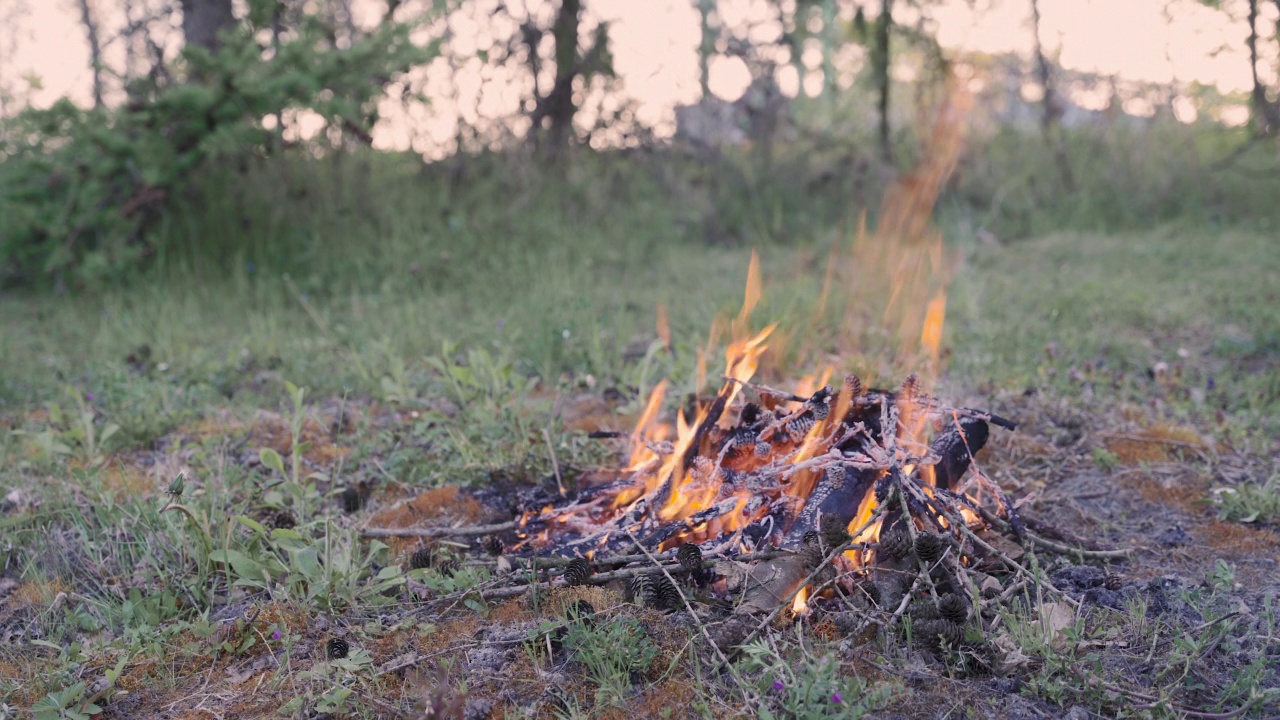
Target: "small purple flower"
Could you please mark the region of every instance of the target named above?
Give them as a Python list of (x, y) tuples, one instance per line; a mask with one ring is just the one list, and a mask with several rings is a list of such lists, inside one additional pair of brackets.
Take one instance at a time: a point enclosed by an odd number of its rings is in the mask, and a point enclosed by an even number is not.
[(276, 628), (271, 635), (272, 640), (278, 641), (281, 639), (282, 635), (279, 629), (280, 628)]
[(499, 331), (503, 330), (505, 326), (505, 322), (502, 318), (496, 321), (496, 327)]
[(95, 393), (91, 391), (87, 391), (84, 396), (86, 401), (91, 403), (95, 401), (96, 397)]
[(838, 704), (842, 703), (842, 693), (838, 690), (833, 693), (833, 694), (831, 699), (833, 703)]
[(772, 686), (774, 691), (779, 693), (785, 689), (785, 685), (780, 679), (774, 678)]

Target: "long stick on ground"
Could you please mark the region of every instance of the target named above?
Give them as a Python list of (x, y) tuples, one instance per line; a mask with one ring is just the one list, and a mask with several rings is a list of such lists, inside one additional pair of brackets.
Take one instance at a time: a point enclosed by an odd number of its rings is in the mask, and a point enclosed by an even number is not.
[(375, 527), (362, 529), (360, 533), (362, 538), (406, 537), (416, 537), (431, 538), (477, 536), (498, 533), (514, 529), (520, 525), (515, 521), (489, 525), (423, 528), (393, 528)]
[[(1077, 556), (1082, 558), (1105, 559), (1117, 559), (1130, 557), (1134, 551), (1127, 549), (1101, 550), (1091, 550), (1052, 541), (1027, 530), (1023, 532), (1030, 541), (1046, 549), (1064, 554)], [(977, 508), (984, 520), (1001, 530), (1005, 530), (1009, 527), (1005, 520), (999, 517), (979, 505)]]

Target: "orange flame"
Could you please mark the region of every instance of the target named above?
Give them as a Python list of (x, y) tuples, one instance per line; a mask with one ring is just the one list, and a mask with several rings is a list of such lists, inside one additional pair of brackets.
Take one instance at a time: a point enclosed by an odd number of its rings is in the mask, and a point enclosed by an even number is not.
[(753, 250), (748, 270), (748, 275), (744, 295), (744, 301), (741, 309), (733, 324), (733, 334), (735, 338), (741, 338), (747, 334), (747, 324), (750, 314), (758, 303), (762, 294), (762, 284), (759, 257), (757, 252)]
[(669, 354), (672, 350), (670, 324), (665, 304), (659, 303), (657, 307), (656, 330), (658, 336)]
[(809, 610), (808, 604), (808, 600), (811, 590), (810, 586), (806, 585), (799, 590), (795, 596), (791, 609), (793, 616), (800, 616), (808, 614)]
[(661, 426), (652, 427), (653, 422), (657, 415), (665, 396), (668, 382), (665, 378), (655, 386), (650, 396), (630, 439), (631, 453), (625, 471), (635, 471), (658, 456), (644, 442), (644, 440), (661, 440), (660, 435), (665, 435), (665, 429)]

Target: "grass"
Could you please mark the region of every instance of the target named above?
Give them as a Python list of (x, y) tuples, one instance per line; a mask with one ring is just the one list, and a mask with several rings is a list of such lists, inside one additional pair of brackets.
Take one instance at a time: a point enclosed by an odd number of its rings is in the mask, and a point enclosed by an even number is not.
[[(539, 682), (557, 687), (556, 714), (578, 716), (629, 703), (696, 716), (723, 715), (727, 707), (778, 717), (830, 717), (835, 696), (847, 718), (874, 714), (887, 705), (906, 710), (928, 693), (876, 668), (913, 667), (915, 651), (893, 638), (850, 661), (851, 645), (828, 627), (800, 627), (759, 640), (736, 666), (752, 693), (702, 677), (686, 630), (604, 594), (591, 599), (604, 618), (592, 625), (554, 610), (474, 601), (456, 615), (424, 621), (398, 600), (414, 587), (446, 593), (484, 581), (484, 570), (401, 569), (414, 544), (359, 542), (343, 501), (346, 488), (372, 498), (372, 511), (446, 484), (528, 486), (562, 472), (567, 483), (610, 459), (581, 432), (598, 422), (620, 426), (661, 376), (692, 392), (697, 352), (715, 318), (735, 313), (753, 245), (761, 247), (766, 298), (753, 317), (758, 327), (775, 319), (801, 331), (815, 315), (829, 243), (850, 233), (837, 220), (783, 243), (766, 222), (746, 222), (740, 245), (717, 247), (692, 236), (683, 208), (664, 207), (664, 194), (627, 177), (579, 183), (572, 192), (476, 174), (469, 189), (372, 162), (303, 181), (307, 168), (251, 176), (248, 186), (206, 197), (174, 232), (173, 252), (142, 285), (64, 295), (10, 294), (1, 305), (0, 493), (10, 498), (1, 520), (4, 579), (13, 578), (0, 633), (27, 626), (31, 653), (0, 653), (0, 712), (39, 705), (41, 719), (85, 715), (89, 701), (149, 707), (195, 693), (189, 681), (213, 668), (239, 716), (323, 712), (372, 717), (427, 687), (423, 705), (455, 709), (472, 690), (457, 649), (472, 650), (479, 623), (525, 622), (531, 630), (508, 646), (528, 656), (508, 684), (518, 699)], [(1266, 457), (1280, 403), (1280, 316), (1273, 312), (1280, 260), (1267, 233), (1188, 222), (1128, 233), (1058, 233), (992, 247), (945, 227), (951, 247), (964, 257), (948, 298), (945, 392), (1008, 400), (1027, 393), (1080, 408), (1142, 406), (1148, 423), (1185, 423)], [(1247, 595), (1251, 625), (1223, 608), (1236, 598), (1230, 565), (1214, 566), (1179, 600), (1184, 615), (1110, 611), (1079, 617), (1068, 653), (1035, 628), (1035, 617), (1009, 610), (1007, 636), (1027, 664), (1015, 671), (1033, 700), (1105, 713), (1138, 703), (1147, 717), (1171, 717), (1182, 708), (1274, 708), (1263, 639), (1274, 637), (1273, 600)], [(791, 336), (792, 368), (777, 358), (770, 371), (791, 378), (822, 362), (843, 328)], [(1053, 472), (1147, 472), (1097, 443), (1056, 464)], [(1274, 483), (1240, 487), (1222, 516), (1264, 522), (1274, 514)], [(933, 665), (944, 688), (975, 694), (976, 656), (962, 651)], [(436, 521), (478, 521), (456, 495), (428, 495), (416, 509)], [(411, 653), (442, 659), (417, 679), (381, 670)], [(881, 346), (866, 346), (835, 368), (876, 372)], [(659, 302), (669, 314), (673, 352), (663, 349), (654, 323)], [(324, 643), (340, 635), (354, 646), (348, 658), (327, 658)], [(266, 206), (272, 184), (295, 189), (286, 205)], [(549, 648), (547, 623), (569, 625), (561, 649)], [(1230, 658), (1244, 658), (1233, 681), (1219, 669)], [(226, 682), (257, 677), (253, 696)], [(347, 192), (355, 181), (382, 192)], [(837, 307), (818, 316), (838, 324)]]
[(956, 348), (952, 370), (958, 377), (1012, 387), (1048, 387), (1060, 392), (1108, 392), (1159, 389), (1166, 401), (1237, 413), (1268, 427), (1280, 395), (1280, 315), (1272, 309), (1280, 286), (1280, 259), (1268, 234), (1237, 229), (1217, 231), (1199, 226), (1168, 225), (1151, 231), (1110, 234), (1059, 233), (997, 249), (988, 247), (976, 251), (955, 285), (955, 320), (950, 337)]

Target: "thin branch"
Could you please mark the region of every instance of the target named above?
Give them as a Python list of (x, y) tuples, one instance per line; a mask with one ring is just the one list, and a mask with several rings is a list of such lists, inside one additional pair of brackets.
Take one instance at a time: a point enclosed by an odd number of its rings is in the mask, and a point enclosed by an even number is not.
[(433, 538), (477, 536), (498, 533), (515, 529), (520, 526), (517, 520), (489, 525), (422, 528), (393, 528), (379, 527), (365, 528), (360, 531), (361, 538), (410, 537)]

